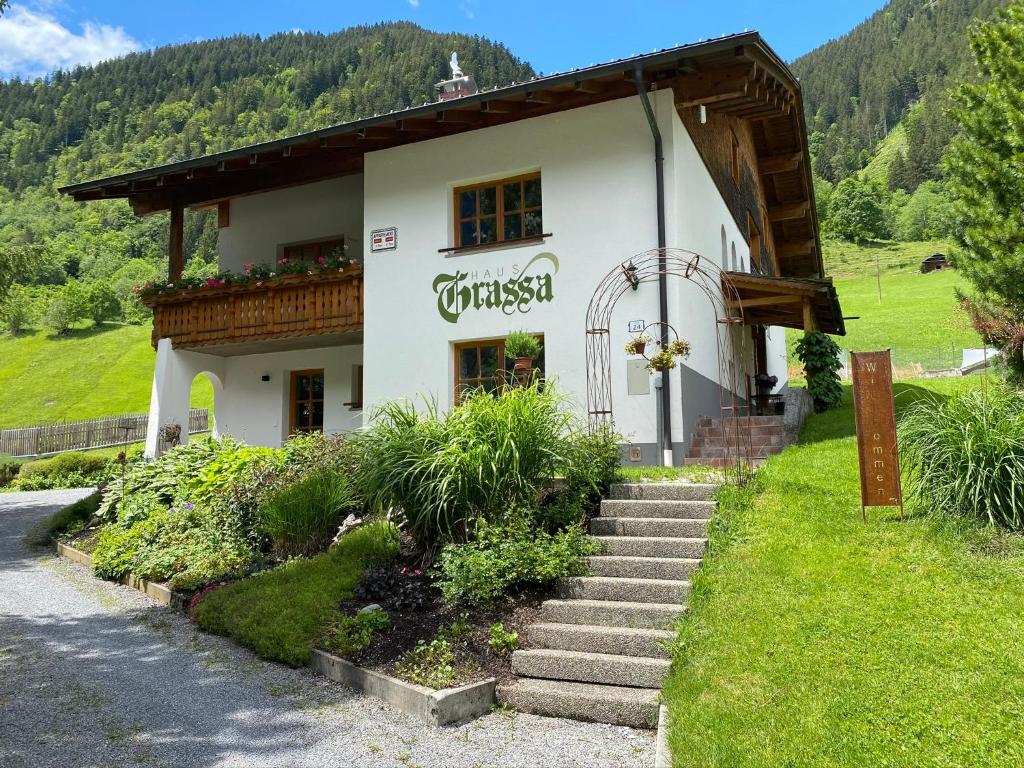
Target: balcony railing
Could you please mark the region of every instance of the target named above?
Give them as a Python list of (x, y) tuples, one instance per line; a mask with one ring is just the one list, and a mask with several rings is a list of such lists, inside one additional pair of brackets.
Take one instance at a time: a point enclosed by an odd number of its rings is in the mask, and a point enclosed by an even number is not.
[(363, 327), (363, 288), (361, 267), (353, 267), (341, 272), (321, 273), (313, 275), (295, 274), (271, 278), (259, 283), (238, 284), (214, 288), (197, 288), (148, 297), (143, 301), (154, 310), (153, 347), (162, 338), (171, 338), (174, 348), (197, 348), (285, 338), (359, 332)]

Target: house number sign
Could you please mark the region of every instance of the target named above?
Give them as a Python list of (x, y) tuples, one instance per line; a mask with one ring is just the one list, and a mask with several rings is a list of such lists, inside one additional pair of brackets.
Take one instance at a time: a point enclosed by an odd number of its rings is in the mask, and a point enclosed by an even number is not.
[(437, 296), (437, 309), (442, 318), (450, 323), (457, 323), (465, 311), (497, 310), (506, 315), (529, 312), (535, 304), (553, 301), (553, 278), (560, 266), (557, 257), (551, 253), (540, 253), (524, 265), (515, 264), (508, 268), (500, 267), (469, 272), (458, 271), (436, 275), (432, 287)]
[(851, 360), (856, 427), (860, 468), (862, 516), (868, 506), (899, 506), (902, 517), (903, 507), (897, 440), (890, 351), (851, 354)]

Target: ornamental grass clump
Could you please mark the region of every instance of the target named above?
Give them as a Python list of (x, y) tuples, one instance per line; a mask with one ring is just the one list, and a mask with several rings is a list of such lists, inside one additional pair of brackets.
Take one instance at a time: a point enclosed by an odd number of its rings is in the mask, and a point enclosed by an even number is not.
[(994, 389), (988, 393), (966, 392), (942, 400), (935, 398), (920, 400), (908, 407), (899, 422), (899, 436), (903, 468), (911, 497), (937, 512), (964, 516), (1013, 530), (1024, 530), (1024, 396), (1015, 391)]
[(571, 455), (570, 435), (575, 421), (552, 386), (535, 381), (527, 386), (507, 389), (494, 396), (483, 391), (468, 394), (457, 408), (442, 414), (434, 404), (421, 411), (407, 403), (389, 403), (375, 413), (372, 427), (362, 440), (363, 482), (369, 500), (382, 508), (399, 508), (404, 513), (407, 530), (428, 554), (447, 540), (465, 540), (477, 518), (493, 519), (514, 506), (536, 506), (543, 480), (558, 476)]
[(332, 538), (340, 520), (356, 502), (357, 496), (347, 474), (321, 466), (292, 483), (280, 488), (270, 495), (260, 513), (260, 526), (271, 542), (276, 554), (284, 558), (296, 555), (309, 555), (325, 549)]

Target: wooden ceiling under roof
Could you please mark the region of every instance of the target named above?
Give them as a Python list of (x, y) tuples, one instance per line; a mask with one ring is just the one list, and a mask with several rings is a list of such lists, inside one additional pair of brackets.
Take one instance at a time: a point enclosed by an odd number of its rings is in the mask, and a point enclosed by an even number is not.
[(819, 278), (823, 273), (801, 98), (798, 82), (756, 33), (747, 33), (515, 84), (448, 101), (432, 103), (284, 139), (66, 187), (61, 190), (79, 201), (128, 197), (138, 216), (185, 207), (202, 207), (240, 196), (362, 172), (364, 153), (442, 137), (636, 95), (636, 72), (640, 72), (646, 87), (672, 88), (678, 110), (698, 105), (750, 121), (781, 274), (786, 277)]

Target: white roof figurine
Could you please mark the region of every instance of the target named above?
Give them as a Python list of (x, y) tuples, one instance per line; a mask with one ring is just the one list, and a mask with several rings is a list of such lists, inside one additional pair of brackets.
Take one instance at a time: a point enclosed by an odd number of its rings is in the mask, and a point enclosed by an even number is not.
[(456, 79), (461, 78), (465, 75), (459, 66), (457, 52), (453, 51), (450, 62), (452, 73), (451, 79)]

